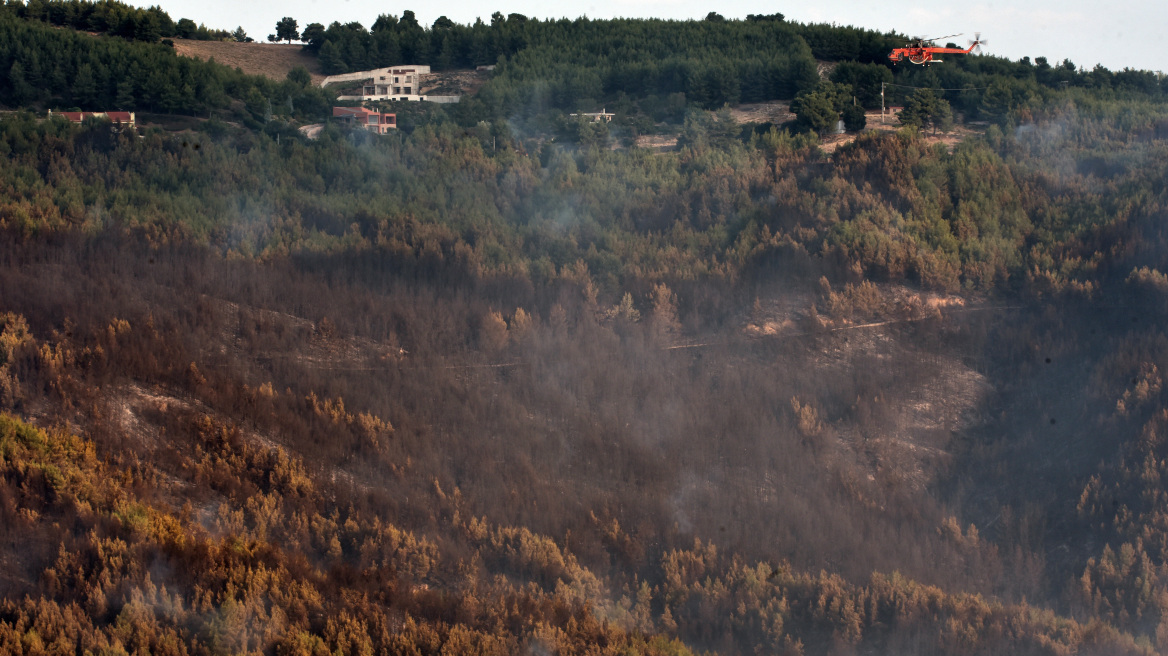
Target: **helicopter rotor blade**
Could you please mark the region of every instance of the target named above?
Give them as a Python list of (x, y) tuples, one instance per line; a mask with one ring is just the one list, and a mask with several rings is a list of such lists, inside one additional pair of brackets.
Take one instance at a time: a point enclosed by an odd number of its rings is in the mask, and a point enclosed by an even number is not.
[(939, 41), (939, 40), (962, 36), (962, 34), (954, 34), (940, 37), (930, 38), (926, 40), (930, 41)]

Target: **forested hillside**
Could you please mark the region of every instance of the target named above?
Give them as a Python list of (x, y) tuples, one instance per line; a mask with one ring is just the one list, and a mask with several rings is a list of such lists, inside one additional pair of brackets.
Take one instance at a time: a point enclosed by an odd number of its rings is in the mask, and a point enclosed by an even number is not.
[(713, 13), (702, 21), (630, 20), (540, 20), (517, 14), (493, 14), (490, 24), (458, 25), (441, 16), (430, 28), (420, 25), (411, 10), (400, 16), (380, 15), (368, 30), (359, 23), (307, 24), (302, 34), (307, 49), (318, 54), (325, 74), (364, 70), (407, 62), (428, 64), (438, 70), (498, 64), (495, 77), (479, 96), (494, 115), (526, 117), (550, 109), (593, 112), (602, 103), (622, 111), (660, 116), (672, 94), (682, 94), (683, 101), (714, 110), (728, 104), (788, 99), (817, 85), (817, 60), (843, 64), (833, 69), (832, 81), (853, 86), (850, 93), (869, 108), (879, 107), (881, 82), (892, 83), (886, 94), (888, 104), (902, 104), (914, 87), (960, 90), (946, 96), (971, 121), (983, 116), (1001, 120), (1010, 110), (1045, 101), (1051, 90), (1077, 87), (1108, 95), (1164, 95), (1163, 81), (1150, 71), (1110, 71), (1100, 66), (1084, 72), (1069, 61), (1053, 64), (1042, 57), (1014, 62), (997, 57), (954, 57), (942, 67), (887, 66), (888, 51), (904, 45), (906, 37), (856, 28), (786, 22), (781, 14), (749, 16), (746, 21), (728, 21)]
[[(328, 114), (332, 97), (321, 89), (310, 86), (308, 75), (279, 84), (259, 76), (247, 76), (221, 65), (176, 56), (172, 48), (160, 43), (147, 43), (119, 38), (93, 37), (76, 31), (56, 29), (44, 23), (20, 17), (26, 12), (21, 4), (0, 5), (0, 70), (7, 72), (0, 80), (0, 104), (12, 107), (68, 108), (74, 106), (87, 111), (132, 110), (183, 114), (208, 117), (213, 111), (226, 118), (237, 118), (254, 125), (271, 116), (290, 118), (317, 118)], [(99, 6), (85, 3), (54, 3), (50, 6), (80, 4)]]
[[(492, 55), (500, 66), (478, 96), (452, 107), (401, 107), (399, 131), (384, 137), (329, 124), (311, 141), (294, 128), (330, 97), (294, 79), (277, 84), (175, 56), (165, 45), (56, 29), (11, 3), (0, 14), (0, 66), (70, 79), (90, 65), (97, 94), (117, 94), (130, 73), (134, 107), (179, 81), (194, 93), (165, 111), (224, 113), (192, 131), (114, 131), (98, 120), (78, 126), (41, 110), (79, 99), (77, 85), (37, 84), (26, 98), (5, 78), (0, 150), (0, 652), (125, 654), (1150, 654), (1168, 651), (1168, 497), (1164, 496), (1168, 295), (1168, 108), (1157, 76), (983, 58), (894, 74), (879, 59), (887, 38), (861, 30), (792, 24), (772, 15), (741, 21), (539, 21), (512, 15), (483, 25), (419, 27), (387, 16), (373, 29), (333, 26), (402, 49), (404, 36), (517, 40)], [(745, 94), (750, 71), (765, 70), (766, 95), (823, 104), (874, 79), (968, 92), (937, 95), (983, 127), (951, 148), (915, 128), (866, 133), (828, 154), (803, 126), (737, 125), (696, 72), (707, 61)], [(616, 144), (615, 132), (563, 120), (574, 102), (625, 97), (624, 114), (671, 126), (679, 146), (662, 152)], [(817, 76), (816, 59), (839, 60), (826, 81)]]

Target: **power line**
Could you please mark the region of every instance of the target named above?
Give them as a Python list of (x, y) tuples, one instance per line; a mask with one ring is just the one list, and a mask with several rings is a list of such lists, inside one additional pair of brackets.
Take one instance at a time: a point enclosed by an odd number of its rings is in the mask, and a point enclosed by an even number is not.
[(952, 88), (923, 87), (891, 83), (881, 83), (888, 86), (917, 89), (926, 89), (946, 91), (956, 91), (979, 90), (984, 90), (990, 87), (974, 87)]
[(931, 87), (922, 87), (892, 83), (881, 82), (881, 122), (884, 123), (885, 113), (885, 87), (890, 86), (914, 89), (924, 89), (946, 91), (961, 91), (984, 90), (990, 87), (941, 88)]

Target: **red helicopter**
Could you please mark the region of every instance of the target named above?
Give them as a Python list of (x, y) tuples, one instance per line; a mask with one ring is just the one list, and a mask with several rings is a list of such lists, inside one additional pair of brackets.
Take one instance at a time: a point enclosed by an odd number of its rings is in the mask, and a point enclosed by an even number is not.
[(889, 59), (895, 64), (905, 60), (918, 65), (928, 65), (942, 60), (934, 59), (934, 55), (941, 54), (967, 54), (980, 52), (980, 46), (987, 42), (981, 40), (980, 33), (975, 33), (975, 40), (970, 41), (968, 49), (938, 47), (933, 43), (938, 40), (961, 36), (960, 34), (928, 39), (922, 38), (913, 38), (905, 47), (894, 49), (889, 55)]

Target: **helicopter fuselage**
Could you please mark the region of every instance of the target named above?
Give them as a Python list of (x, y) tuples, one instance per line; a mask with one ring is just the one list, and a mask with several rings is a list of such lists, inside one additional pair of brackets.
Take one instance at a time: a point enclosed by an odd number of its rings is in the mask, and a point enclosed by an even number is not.
[(934, 57), (939, 54), (969, 54), (976, 44), (967, 49), (939, 47), (933, 46), (910, 46), (894, 49), (889, 55), (890, 61), (895, 64), (904, 61), (920, 65), (926, 65), (942, 61)]

